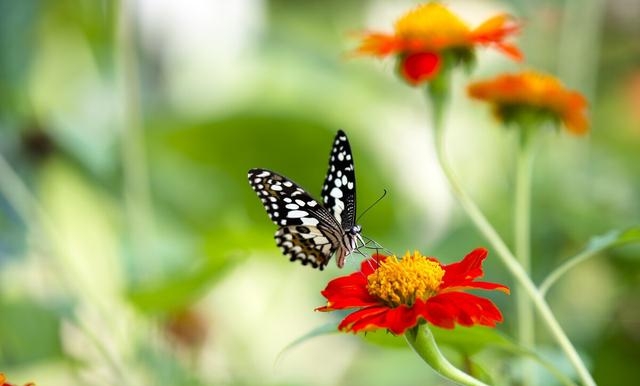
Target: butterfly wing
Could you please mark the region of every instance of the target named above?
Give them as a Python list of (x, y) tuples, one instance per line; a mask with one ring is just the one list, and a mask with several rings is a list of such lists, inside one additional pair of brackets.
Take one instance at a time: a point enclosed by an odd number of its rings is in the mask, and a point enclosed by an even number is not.
[(341, 225), (343, 230), (349, 230), (355, 225), (356, 205), (356, 198), (355, 193), (356, 185), (353, 159), (349, 142), (345, 133), (340, 129), (336, 135), (334, 140), (329, 162), (329, 167), (322, 190), (322, 195), (324, 207), (327, 208)]
[(303, 265), (309, 264), (314, 268), (318, 268), (321, 270), (326, 266), (331, 257), (335, 253), (337, 243), (340, 239), (330, 230), (323, 231), (321, 227), (297, 225), (299, 226), (286, 226), (279, 229), (276, 233), (275, 238), (277, 244), (285, 255), (289, 256), (290, 261), (300, 260)]
[(275, 236), (276, 242), (282, 249), (284, 254), (289, 256), (292, 261), (299, 260), (304, 264), (310, 264), (315, 268), (324, 268), (334, 252), (340, 246), (342, 231), (340, 225), (330, 212), (310, 196), (307, 192), (292, 181), (277, 173), (264, 169), (251, 169), (248, 174), (249, 182), (260, 198), (271, 220), (280, 227)]

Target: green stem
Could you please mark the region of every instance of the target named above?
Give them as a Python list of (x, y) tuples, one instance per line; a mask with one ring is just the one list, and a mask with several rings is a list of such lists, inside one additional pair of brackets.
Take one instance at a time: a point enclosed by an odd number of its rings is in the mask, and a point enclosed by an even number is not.
[(115, 46), (121, 119), (122, 124), (121, 151), (123, 170), (124, 197), (126, 206), (126, 211), (133, 250), (136, 258), (131, 261), (138, 263), (132, 267), (137, 271), (144, 269), (139, 267), (146, 267), (145, 260), (150, 257), (149, 249), (153, 238), (153, 230), (152, 209), (149, 179), (145, 150), (142, 113), (140, 103), (140, 89), (138, 71), (138, 61), (136, 53), (133, 9), (134, 5), (130, 0), (120, 0), (118, 4), (118, 15)]
[(569, 259), (564, 263), (557, 268), (550, 274), (547, 277), (539, 286), (539, 291), (542, 296), (546, 296), (547, 293), (551, 286), (562, 276), (567, 272), (577, 265), (586, 260), (594, 256), (612, 246), (610, 245), (603, 245), (601, 248), (589, 250), (586, 250), (580, 253)]
[(502, 239), (473, 201), (462, 188), (445, 156), (443, 115), (446, 102), (446, 95), (432, 97), (436, 153), (442, 169), (454, 194), (469, 217), (477, 228), (493, 247), (497, 254), (516, 281), (529, 296), (540, 317), (558, 344), (574, 367), (578, 375), (585, 386), (595, 386), (596, 384), (576, 350), (557, 321), (551, 309), (526, 272)]
[(587, 246), (583, 251), (568, 259), (548, 275), (539, 286), (540, 293), (545, 296), (551, 286), (556, 283), (559, 278), (577, 265), (607, 249), (614, 247), (621, 246), (630, 243), (636, 243), (640, 242), (640, 225), (623, 230), (614, 230), (602, 235), (592, 238)]
[[(516, 174), (514, 222), (515, 230), (515, 255), (523, 269), (530, 277), (531, 269), (530, 256), (531, 252), (530, 239), (530, 230), (531, 218), (530, 214), (531, 198), (531, 181), (534, 155), (532, 137), (536, 132), (522, 126), (518, 132), (520, 136), (520, 143), (518, 148)], [(518, 329), (518, 341), (521, 346), (530, 349), (534, 349), (535, 341), (534, 316), (532, 305), (529, 297), (520, 284), (516, 292), (516, 305)], [(522, 368), (523, 372), (522, 386), (536, 385), (535, 368), (531, 362), (525, 361)]]
[(405, 339), (416, 353), (431, 367), (439, 374), (445, 378), (461, 385), (476, 386), (488, 386), (488, 385), (462, 371), (454, 366), (443, 356), (436, 343), (432, 333), (426, 323), (408, 330), (405, 334)]

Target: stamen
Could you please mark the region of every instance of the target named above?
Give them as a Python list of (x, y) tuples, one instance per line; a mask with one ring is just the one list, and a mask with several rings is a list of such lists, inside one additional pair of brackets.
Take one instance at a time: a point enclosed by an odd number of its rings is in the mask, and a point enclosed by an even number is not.
[(367, 277), (368, 281), (367, 289), (370, 294), (379, 298), (392, 307), (396, 307), (402, 304), (411, 305), (418, 299), (425, 300), (436, 294), (441, 282), (444, 272), (439, 263), (414, 251), (413, 255), (407, 254), (399, 261), (396, 256), (389, 256), (381, 263), (376, 271)]

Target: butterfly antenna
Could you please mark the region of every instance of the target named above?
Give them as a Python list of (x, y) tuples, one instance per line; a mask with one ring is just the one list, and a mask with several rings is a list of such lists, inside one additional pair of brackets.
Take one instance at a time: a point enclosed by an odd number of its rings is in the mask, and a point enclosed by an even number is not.
[(375, 241), (375, 240), (365, 237), (366, 241), (363, 247), (368, 249), (375, 250), (377, 254), (381, 251), (389, 255), (393, 255), (393, 252), (387, 249)]
[(387, 190), (385, 189), (383, 189), (383, 194), (373, 203), (358, 216), (356, 220), (356, 223), (358, 223), (359, 219), (363, 217), (363, 215), (369, 211), (371, 209), (384, 198), (387, 194)]

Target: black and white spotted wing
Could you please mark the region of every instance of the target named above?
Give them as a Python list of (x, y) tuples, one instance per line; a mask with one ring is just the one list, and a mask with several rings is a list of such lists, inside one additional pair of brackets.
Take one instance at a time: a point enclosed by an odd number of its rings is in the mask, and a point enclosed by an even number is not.
[(323, 189), (324, 205), (319, 204), (305, 190), (289, 179), (277, 173), (264, 169), (250, 169), (248, 176), (252, 188), (256, 191), (272, 221), (280, 227), (275, 236), (276, 242), (285, 255), (289, 255), (291, 261), (300, 260), (304, 266), (308, 264), (315, 268), (323, 269), (333, 254), (337, 253), (336, 262), (339, 267), (343, 267), (346, 257), (356, 249), (356, 241), (360, 239), (360, 227), (355, 224), (355, 182), (352, 157), (345, 133), (340, 130), (335, 138), (330, 161), (329, 171)]
[(324, 206), (332, 212), (334, 216), (341, 224), (343, 229), (347, 231), (351, 229), (355, 226), (356, 204), (356, 198), (355, 193), (356, 185), (353, 159), (349, 142), (345, 133), (339, 130), (334, 140), (329, 162), (329, 167), (322, 190), (322, 195)]

